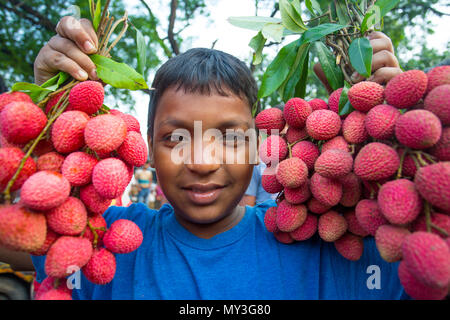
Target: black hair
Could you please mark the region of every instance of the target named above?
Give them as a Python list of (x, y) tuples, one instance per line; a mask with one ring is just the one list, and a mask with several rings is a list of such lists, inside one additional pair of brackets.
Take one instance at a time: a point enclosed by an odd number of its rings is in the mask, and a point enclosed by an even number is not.
[(153, 138), (154, 119), (158, 102), (165, 91), (170, 88), (182, 89), (186, 92), (193, 93), (198, 93), (207, 95), (216, 94), (227, 96), (231, 93), (243, 99), (246, 99), (251, 109), (255, 106), (257, 108), (256, 113), (259, 112), (260, 106), (257, 97), (258, 88), (255, 80), (250, 70), (244, 63), (234, 56), (218, 50), (202, 48), (195, 48), (170, 59), (160, 67), (155, 76), (152, 86), (148, 114), (148, 135)]

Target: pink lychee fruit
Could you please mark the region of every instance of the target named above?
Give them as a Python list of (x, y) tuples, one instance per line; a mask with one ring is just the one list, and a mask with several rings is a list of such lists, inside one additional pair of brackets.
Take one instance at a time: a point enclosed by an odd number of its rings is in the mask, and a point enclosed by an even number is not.
[[(433, 225), (430, 229), (430, 232), (440, 236), (443, 239), (447, 238), (450, 233), (450, 217), (448, 214), (444, 214), (436, 212), (430, 213), (430, 220)], [(412, 226), (412, 231), (427, 231), (427, 227), (426, 218), (425, 214), (422, 214), (415, 220)], [(442, 231), (442, 230), (448, 234), (446, 236)], [(441, 228), (439, 230), (435, 228), (435, 227)]]
[(363, 229), (367, 231), (370, 235), (375, 236), (376, 231), (381, 225), (388, 224), (388, 222), (381, 212), (378, 205), (377, 200), (364, 199), (359, 201), (355, 208), (355, 214), (358, 222)]
[(297, 128), (289, 127), (286, 132), (286, 134), (285, 139), (286, 137), (287, 142), (291, 144), (305, 139), (308, 137), (308, 132), (307, 134), (306, 128), (299, 129)]
[(285, 232), (290, 232), (294, 230), (304, 223), (307, 215), (307, 208), (303, 205), (294, 205), (289, 203), (285, 200), (282, 200), (278, 206), (276, 217), (276, 223), (279, 230)]
[(427, 89), (428, 80), (426, 74), (420, 70), (411, 70), (399, 74), (390, 80), (387, 84), (385, 90), (385, 97), (388, 104), (399, 109), (410, 108), (417, 104), (423, 97)]
[(337, 136), (341, 128), (341, 120), (338, 114), (330, 110), (318, 110), (311, 113), (308, 117), (306, 121), (306, 128), (308, 133), (313, 139), (318, 140), (328, 140)]
[(312, 113), (312, 109), (308, 102), (300, 98), (290, 98), (286, 103), (284, 107), (283, 112), (284, 118), (289, 127), (299, 128), (303, 128), (305, 125), (307, 117)]
[(440, 161), (450, 161), (450, 127), (447, 127), (443, 129), (442, 134), (440, 139), (429, 151), (429, 153), (435, 157)]
[(300, 187), (291, 189), (292, 188), (285, 188), (284, 190), (284, 194), (285, 198), (289, 203), (294, 204), (301, 204), (305, 202), (310, 198), (311, 194), (310, 190), (309, 189), (309, 183), (308, 181), (303, 184)]
[(276, 164), (287, 156), (288, 150), (287, 144), (285, 140), (281, 137), (276, 135), (271, 135), (260, 144), (259, 150), (259, 154), (260, 158), (265, 164), (270, 165)]
[(365, 127), (368, 134), (375, 139), (379, 139), (383, 140), (392, 138), (394, 134), (395, 124), (397, 120), (401, 114), (399, 110), (389, 105), (384, 104), (380, 104), (371, 109), (367, 114), (365, 121)]
[(17, 91), (15, 92), (7, 92), (0, 94), (0, 112), (2, 111), (5, 106), (12, 102), (27, 102), (31, 103), (33, 102), (31, 98), (26, 94), (22, 92)]
[(111, 152), (119, 147), (125, 140), (127, 133), (127, 129), (126, 124), (120, 117), (109, 114), (104, 114), (90, 119), (84, 131), (84, 136), (87, 146), (93, 151), (102, 153)]
[(146, 144), (141, 134), (134, 131), (128, 132), (124, 141), (117, 150), (119, 157), (127, 163), (134, 166), (139, 167), (143, 166), (147, 161), (148, 149)]
[(360, 259), (363, 253), (364, 245), (363, 238), (359, 236), (353, 234), (347, 231), (345, 234), (335, 241), (334, 240), (334, 245), (337, 251), (346, 259), (352, 261), (356, 261)]
[(103, 86), (100, 82), (87, 80), (89, 81), (84, 81), (77, 84), (71, 89), (69, 96), (69, 103), (73, 110), (78, 110), (87, 113), (89, 116), (95, 113), (102, 107), (104, 100), (104, 90)]
[(355, 235), (362, 236), (360, 237), (365, 237), (369, 235), (369, 231), (368, 233), (359, 223), (356, 217), (355, 211), (353, 210), (352, 210), (345, 213), (344, 214), (344, 218), (346, 219), (348, 227), (348, 232), (350, 232)]
[(427, 91), (428, 93), (434, 89), (435, 88), (442, 85), (450, 84), (450, 66), (439, 66), (432, 69), (427, 73), (428, 83)]
[(44, 154), (37, 159), (37, 171), (46, 171), (44, 170), (51, 171), (61, 173), (61, 167), (64, 161), (65, 157), (62, 155), (54, 151)]
[(448, 97), (450, 96), (450, 84), (445, 84), (447, 85), (442, 85), (433, 89), (426, 97), (424, 101), (425, 109), (431, 112), (437, 116), (440, 120), (443, 126), (450, 125), (450, 102)]
[(322, 176), (329, 178), (339, 178), (344, 176), (348, 174), (352, 171), (353, 165), (353, 159), (350, 153), (348, 152), (337, 149), (331, 149), (321, 154), (317, 159), (314, 166), (315, 172), (319, 173)]
[(81, 186), (89, 184), (91, 182), (92, 172), (98, 161), (95, 157), (84, 152), (73, 152), (66, 157), (62, 166), (62, 173), (65, 178), (70, 182), (72, 186)]
[(108, 208), (111, 204), (112, 199), (108, 199), (103, 197), (97, 192), (92, 184), (88, 185), (80, 188), (80, 199), (82, 200), (88, 211), (94, 215), (102, 215)]
[(270, 208), (266, 210), (264, 217), (264, 223), (267, 230), (272, 233), (278, 230), (278, 228), (276, 222), (277, 207), (270, 207)]
[(342, 196), (342, 184), (337, 180), (324, 177), (317, 173), (314, 173), (310, 181), (310, 189), (313, 197), (325, 205), (330, 206), (334, 206), (338, 204)]
[(290, 235), (294, 240), (299, 241), (304, 241), (309, 239), (316, 233), (318, 224), (318, 217), (312, 214), (307, 214), (305, 221), (298, 227), (294, 230), (290, 232)]
[(345, 151), (349, 151), (349, 145), (347, 141), (345, 140), (343, 136), (336, 136), (336, 137), (331, 139), (331, 140), (326, 141), (322, 146), (321, 151), (323, 153), (331, 149), (339, 149)]
[[(2, 192), (7, 186), (9, 182), (15, 174), (22, 160), (25, 156), (24, 152), (18, 148), (12, 147), (14, 148), (0, 148), (0, 191)], [(25, 162), (23, 167), (21, 171), (15, 181), (12, 185), (10, 191), (15, 191), (21, 188), (25, 181), (32, 175), (36, 172), (36, 164), (33, 158), (29, 157)]]
[[(97, 237), (96, 244), (100, 246), (103, 242), (103, 238), (105, 233), (107, 229), (107, 225), (106, 221), (102, 215), (100, 214), (99, 214), (89, 217), (88, 216), (88, 221), (92, 228), (94, 228), (96, 233), (97, 233)], [(90, 227), (87, 227), (83, 235), (86, 238), (93, 242), (95, 241), (95, 236), (93, 232), (91, 231)]]
[(110, 111), (111, 114), (118, 116), (124, 120), (126, 124), (127, 128), (127, 132), (135, 131), (136, 132), (140, 133), (140, 124), (138, 120), (133, 116), (129, 114), (124, 113), (118, 110), (112, 109)]
[(286, 122), (283, 116), (283, 112), (277, 108), (270, 108), (262, 111), (257, 115), (255, 119), (255, 123), (256, 127), (260, 130), (267, 130), (267, 134), (270, 135), (274, 134), (278, 134), (284, 129)]
[(126, 188), (129, 182), (129, 176), (128, 169), (125, 163), (119, 159), (113, 158), (110, 158), (99, 161), (94, 168), (92, 175), (92, 183), (95, 189), (101, 197), (109, 199), (114, 199), (122, 195)]
[(375, 82), (367, 81), (363, 81), (354, 85), (349, 89), (348, 94), (348, 98), (353, 108), (359, 111), (363, 112), (367, 112), (371, 109), (377, 105), (382, 104), (384, 100), (384, 88), (379, 84)]
[(329, 97), (328, 104), (330, 110), (338, 114), (339, 112), (339, 102), (341, 94), (343, 90), (343, 88), (339, 88), (331, 93)]
[(322, 214), (330, 210), (332, 206), (331, 206), (324, 204), (313, 197), (308, 200), (307, 205), (309, 211), (316, 214)]
[(366, 114), (362, 112), (355, 110), (348, 115), (342, 124), (342, 130), (343, 136), (348, 143), (352, 144), (356, 144), (361, 143), (367, 140), (368, 136), (365, 126), (365, 122)]
[(292, 157), (295, 157), (301, 159), (307, 166), (309, 170), (313, 170), (315, 162), (318, 157), (319, 157), (320, 153), (319, 148), (313, 143), (309, 141), (301, 141), (297, 143), (292, 147)]
[(396, 151), (391, 147), (385, 144), (377, 142), (373, 142), (364, 146), (357, 155), (354, 161), (354, 173), (364, 180), (375, 181), (390, 177), (398, 170), (400, 164), (400, 160)]
[(86, 265), (82, 269), (84, 276), (91, 282), (95, 284), (103, 285), (108, 283), (112, 281), (114, 277), (116, 270), (116, 261), (115, 257), (111, 252), (104, 248), (95, 249), (90, 259)]
[(54, 148), (60, 153), (65, 154), (76, 151), (85, 145), (84, 136), (84, 131), (90, 117), (85, 113), (80, 111), (66, 111), (61, 114), (53, 124), (51, 132), (51, 138)]
[(290, 244), (294, 242), (295, 240), (291, 237), (289, 232), (283, 232), (279, 230), (277, 232), (276, 230), (273, 234), (277, 240), (281, 243), (286, 244)]
[(68, 197), (64, 203), (57, 207), (51, 210), (46, 213), (47, 223), (50, 228), (57, 233), (63, 235), (72, 235), (72, 236), (80, 234), (86, 227), (87, 223), (87, 212), (85, 207), (81, 200), (77, 198), (73, 197)]
[(60, 236), (60, 235), (56, 233), (52, 230), (49, 228), (47, 228), (46, 238), (43, 245), (39, 248), (36, 250), (29, 252), (31, 255), (38, 256), (42, 256), (46, 254), (51, 246)]
[(347, 230), (348, 225), (345, 219), (342, 215), (335, 211), (329, 211), (319, 216), (318, 222), (318, 232), (321, 239), (327, 242), (333, 242), (337, 240), (344, 235)]
[(128, 253), (133, 251), (137, 249), (141, 244), (143, 240), (143, 236), (142, 232), (138, 226), (133, 221), (125, 219), (120, 219), (113, 222), (105, 234), (103, 238), (103, 242), (105, 247), (110, 251), (114, 253)]
[(420, 168), (416, 173), (414, 181), (416, 187), (422, 197), (434, 206), (443, 209), (445, 213), (450, 212), (450, 162), (440, 162)]
[(357, 204), (361, 197), (362, 193), (362, 187), (360, 178), (352, 172), (351, 172), (346, 175), (340, 178), (339, 177), (339, 181), (342, 185), (343, 191), (342, 196), (339, 203), (345, 207), (353, 207)]
[(409, 230), (403, 227), (395, 226), (387, 224), (379, 227), (376, 231), (375, 236), (375, 240), (376, 246), (379, 252), (381, 257), (386, 261), (391, 263), (398, 261), (402, 259), (402, 252), (401, 247), (404, 240), (410, 234)]
[(307, 180), (308, 174), (308, 169), (305, 163), (300, 159), (296, 157), (292, 157), (284, 160), (279, 163), (276, 170), (276, 177), (278, 181), (282, 185), (286, 188), (297, 188), (304, 184)]
[(276, 168), (272, 167), (268, 167), (264, 169), (263, 174), (261, 178), (261, 184), (264, 190), (269, 193), (273, 194), (281, 192), (283, 190), (283, 186), (280, 184), (276, 178)]
[(327, 102), (321, 99), (315, 98), (308, 102), (312, 109), (312, 111), (314, 111), (324, 109), (324, 110), (328, 109), (328, 107)]

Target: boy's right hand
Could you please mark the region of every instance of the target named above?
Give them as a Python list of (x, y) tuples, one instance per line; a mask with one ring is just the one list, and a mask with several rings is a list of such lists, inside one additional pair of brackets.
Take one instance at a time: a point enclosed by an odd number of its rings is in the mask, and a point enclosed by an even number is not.
[(57, 25), (56, 30), (57, 34), (41, 49), (34, 63), (34, 71), (35, 83), (40, 85), (52, 77), (60, 71), (66, 72), (78, 81), (83, 81), (89, 78), (92, 80), (98, 80), (95, 65), (87, 55), (97, 53), (98, 41), (96, 33), (90, 21), (86, 19), (77, 19), (71, 16), (66, 16), (61, 19)]

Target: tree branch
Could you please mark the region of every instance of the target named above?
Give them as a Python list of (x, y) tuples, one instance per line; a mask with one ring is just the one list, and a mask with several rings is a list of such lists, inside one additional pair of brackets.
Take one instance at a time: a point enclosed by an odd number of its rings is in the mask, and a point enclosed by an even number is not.
[[(29, 20), (35, 24), (40, 25), (44, 27), (48, 30), (54, 32), (56, 28), (56, 24), (55, 24), (47, 18), (31, 7), (27, 5), (24, 1), (16, 0), (9, 0), (9, 3), (15, 7), (7, 7), (2, 0), (2, 5), (5, 9), (13, 12), (19, 15), (21, 15), (20, 9), (21, 10), (31, 16), (24, 15), (24, 19), (25, 18)], [(32, 19), (32, 17), (37, 18), (37, 21)]]
[(179, 46), (174, 36), (174, 29), (176, 16), (176, 12), (178, 5), (178, 0), (171, 0), (171, 6), (170, 4), (171, 9), (169, 17), (168, 38), (172, 48), (172, 50), (177, 56), (180, 52), (179, 51)]

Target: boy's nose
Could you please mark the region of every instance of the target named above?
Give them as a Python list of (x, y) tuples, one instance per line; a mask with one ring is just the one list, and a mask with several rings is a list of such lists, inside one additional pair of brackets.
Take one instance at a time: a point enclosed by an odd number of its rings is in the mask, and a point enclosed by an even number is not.
[(221, 165), (221, 157), (215, 152), (217, 151), (216, 146), (214, 142), (207, 142), (203, 141), (201, 148), (198, 148), (199, 145), (193, 146), (193, 151), (191, 154), (191, 160), (186, 166), (189, 170), (196, 173), (201, 175), (205, 175), (213, 172), (219, 169)]

